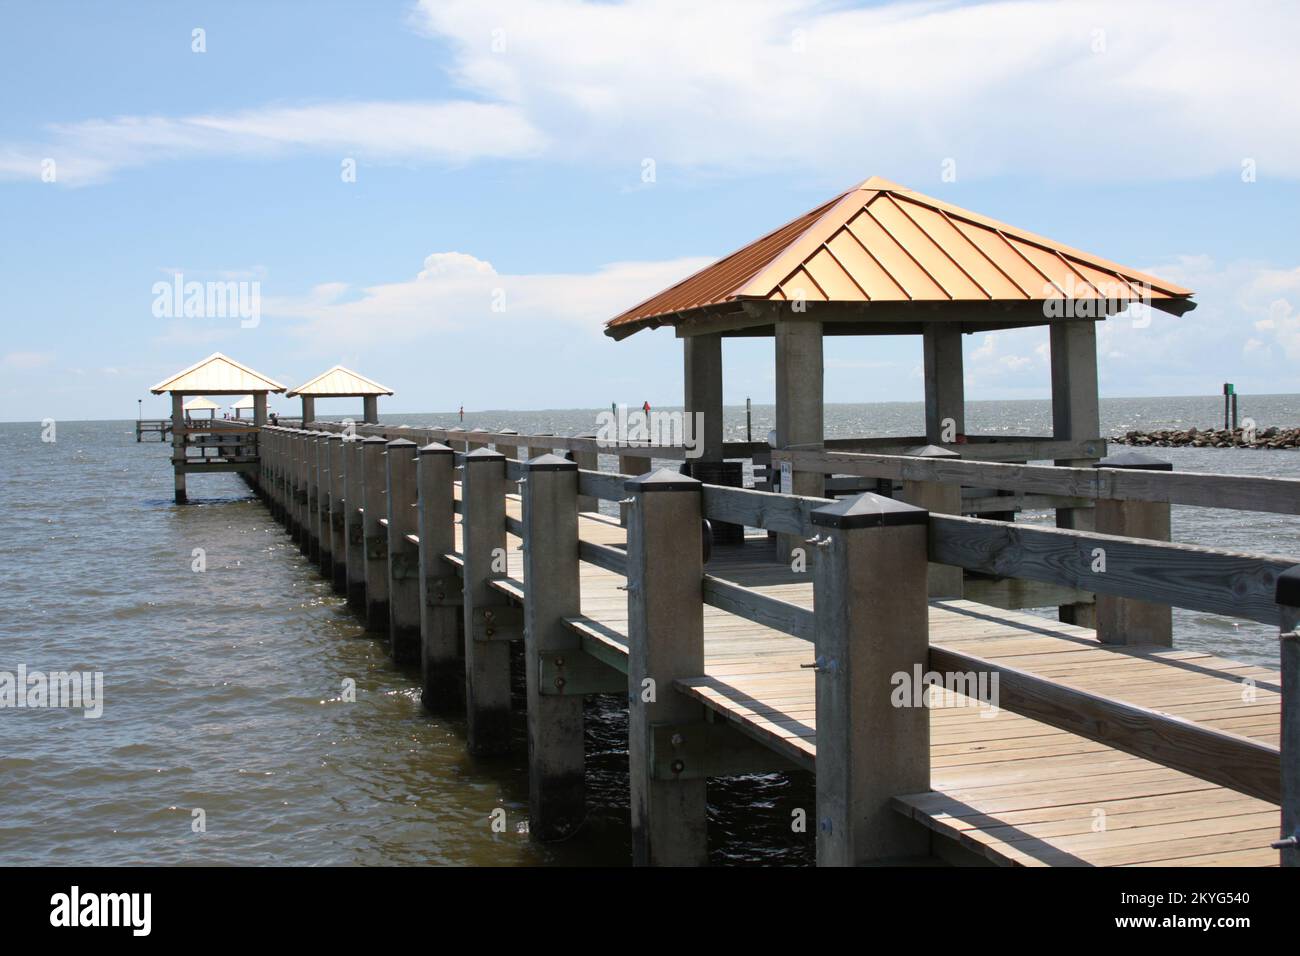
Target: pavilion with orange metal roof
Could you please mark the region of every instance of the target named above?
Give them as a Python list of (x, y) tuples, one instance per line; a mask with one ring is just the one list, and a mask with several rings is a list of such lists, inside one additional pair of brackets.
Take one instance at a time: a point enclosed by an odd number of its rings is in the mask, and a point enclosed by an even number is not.
[(394, 394), (392, 390), (340, 365), (336, 365), (306, 382), (291, 389), (286, 393), (286, 397), (300, 397), (302, 402), (302, 419), (304, 423), (315, 420), (315, 402), (316, 398), (361, 397), (363, 401), (363, 423), (378, 423), (377, 401), (380, 395), (390, 396)]
[[(947, 447), (965, 457), (1007, 461), (1044, 459), (1083, 464), (1104, 456), (1098, 409), (1096, 323), (1135, 304), (1179, 315), (1195, 307), (1189, 289), (927, 196), (875, 176), (607, 321), (605, 333), (618, 341), (645, 329), (669, 325), (684, 344), (685, 410), (703, 414), (705, 461), (722, 459), (722, 339), (740, 336), (772, 336), (775, 340), (776, 448), (895, 452), (923, 444)], [(825, 336), (917, 334), (923, 336), (926, 434), (902, 439), (825, 439), (823, 420), (823, 340)], [(1053, 435), (1030, 440), (965, 435), (962, 333), (1046, 325), (1050, 329)], [(821, 474), (795, 473), (785, 491), (820, 496), (824, 486)], [(1057, 521), (1072, 528), (1087, 518), (1062, 509)]]

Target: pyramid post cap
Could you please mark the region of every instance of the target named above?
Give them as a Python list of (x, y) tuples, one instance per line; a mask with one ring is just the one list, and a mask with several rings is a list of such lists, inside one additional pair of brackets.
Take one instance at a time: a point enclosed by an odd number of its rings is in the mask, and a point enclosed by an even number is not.
[(418, 449), (418, 453), (422, 455), (431, 454), (453, 454), (453, 449), (446, 445), (438, 442), (431, 442)]
[(466, 463), (488, 461), (505, 461), (505, 456), (500, 453), (488, 448), (484, 447), (469, 452), (463, 456)]
[(387, 440), (379, 436), (367, 436), (361, 440), (364, 445), (372, 445), (387, 446)]
[(391, 448), (412, 447), (416, 447), (416, 443), (408, 439), (400, 438), (387, 442), (387, 447)]
[(661, 467), (626, 481), (623, 488), (630, 492), (691, 491), (698, 491), (702, 489), (703, 483), (694, 478), (670, 469)]
[(547, 453), (528, 460), (525, 464), (528, 472), (559, 471), (577, 471), (577, 464), (570, 460), (552, 453)]
[(812, 511), (809, 517), (813, 526), (840, 529), (849, 529), (914, 525), (925, 525), (928, 521), (928, 511), (875, 493), (867, 492), (850, 498), (842, 499)]
[(931, 444), (927, 444), (907, 449), (903, 452), (903, 456), (927, 458), (945, 458), (950, 459), (961, 458), (960, 453), (942, 446)]

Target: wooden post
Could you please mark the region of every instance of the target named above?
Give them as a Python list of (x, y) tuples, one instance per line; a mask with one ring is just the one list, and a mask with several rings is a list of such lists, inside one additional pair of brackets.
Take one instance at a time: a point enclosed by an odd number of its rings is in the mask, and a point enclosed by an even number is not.
[(509, 646), (493, 624), (506, 599), (490, 587), (490, 580), (507, 576), (505, 513), (506, 478), (504, 457), (488, 449), (480, 448), (464, 455), (462, 487), (463, 589), (468, 744), (472, 754), (504, 753), (509, 749), (510, 727), (510, 672)]
[(416, 444), (403, 438), (386, 443), (387, 479), (386, 493), (388, 526), (387, 533), (390, 647), (394, 660), (399, 663), (414, 663), (420, 660), (419, 548), (406, 537), (418, 533)]
[(657, 779), (653, 770), (652, 740), (655, 724), (686, 724), (703, 720), (702, 707), (673, 688), (674, 680), (701, 676), (704, 666), (701, 530), (701, 482), (672, 470), (662, 469), (624, 483), (634, 500), (628, 532), (628, 624), (629, 751), (633, 860), (637, 865), (702, 865), (707, 863), (707, 809), (705, 779)]
[(382, 634), (388, 630), (389, 614), (387, 535), (380, 519), (387, 517), (386, 486), (385, 439), (371, 436), (362, 441), (362, 466), (363, 529), (365, 560), (366, 627), (369, 631)]
[(320, 574), (327, 580), (332, 580), (333, 566), (331, 511), (332, 506), (330, 501), (333, 482), (330, 466), (332, 435), (326, 432), (318, 432), (315, 442), (317, 461), (316, 471), (318, 492), (319, 566)]
[[(540, 456), (550, 454), (554, 451), (551, 447), (532, 445), (527, 446), (526, 461)], [(540, 433), (529, 437), (535, 438), (552, 437), (551, 433)]]
[(310, 433), (304, 430), (297, 433), (297, 443), (295, 471), (298, 488), (297, 505), (299, 532), (297, 542), (302, 553), (307, 554), (310, 549), (310, 539), (311, 529), (308, 506), (309, 500), (308, 475), (308, 454), (310, 450)]
[(700, 454), (696, 456), (697, 460), (717, 462), (722, 460), (724, 430), (722, 336), (716, 333), (687, 336), (682, 339), (684, 358), (684, 409), (690, 419)]
[(185, 433), (184, 393), (172, 392), (172, 458), (174, 470), (174, 503), (179, 504), (187, 504), (186, 475), (183, 469), (185, 463), (187, 435)]
[(895, 675), (904, 675), (908, 684), (928, 667), (927, 511), (870, 492), (812, 511), (811, 521), (823, 537), (814, 566), (816, 641), (816, 738), (817, 864), (849, 866), (927, 855), (929, 844), (927, 830), (897, 813), (889, 804), (893, 796), (929, 790), (929, 715), (924, 703), (924, 688), (914, 688), (902, 706), (894, 706)]
[(377, 406), (378, 396), (373, 395), (363, 396), (363, 423), (370, 424), (377, 424), (379, 420)]
[[(1096, 594), (1096, 629), (1099, 640), (1109, 644), (1151, 644), (1168, 647), (1173, 646), (1172, 609), (1169, 605), (1102, 594)], [(1104, 534), (1169, 542), (1171, 535), (1171, 508), (1168, 501), (1146, 501), (1097, 498), (1095, 505), (1095, 531)], [(1172, 463), (1137, 452), (1125, 452), (1096, 461), (1095, 467), (1158, 471), (1172, 471)]]
[(322, 450), (326, 436), (325, 432), (313, 431), (308, 438), (308, 455), (309, 521), (311, 545), (308, 559), (319, 566), (323, 565), (322, 504), (323, 483), (322, 478)]
[(267, 422), (267, 394), (264, 392), (258, 392), (253, 394), (254, 404), (254, 424), (260, 428), (265, 426)]
[(964, 379), (963, 356), (960, 326), (954, 323), (927, 322), (923, 328), (926, 440), (933, 445), (954, 443), (959, 435), (965, 435), (964, 408)]
[[(922, 481), (904, 480), (902, 484), (902, 501), (931, 513), (961, 515), (961, 484), (957, 482)], [(963, 595), (963, 568), (956, 566), (931, 563), (927, 564), (928, 596), (932, 598), (960, 599)], [(905, 455), (935, 460), (960, 459), (960, 454), (932, 444), (908, 450)]]
[[(520, 447), (516, 445), (511, 445), (499, 441), (494, 443), (494, 449), (508, 459), (519, 460)], [(518, 431), (511, 429), (504, 429), (498, 433), (503, 434), (517, 435)]]
[(336, 593), (343, 594), (347, 592), (345, 517), (344, 509), (345, 477), (344, 466), (345, 452), (343, 434), (331, 433), (328, 441), (330, 473), (330, 510), (329, 517), (332, 563), (331, 584)]
[[(1095, 440), (1101, 449), (1098, 392), (1095, 322), (1089, 320), (1054, 321), (1050, 325), (1053, 425), (1053, 437), (1058, 440), (1082, 441)], [(1057, 527), (1085, 531), (1095, 530), (1093, 509), (1056, 509)], [(1059, 608), (1058, 614), (1060, 621), (1086, 627), (1096, 627), (1095, 607), (1088, 605), (1066, 605)], [(1056, 465), (1086, 467), (1098, 457), (1056, 460)]]
[[(637, 477), (650, 472), (652, 468), (652, 460), (649, 456), (631, 455), (620, 455), (618, 461), (619, 473), (633, 477)], [(620, 517), (620, 523), (623, 527), (627, 526), (630, 513), (630, 504), (621, 501), (619, 505)]]
[[(775, 322), (776, 400), (776, 429), (777, 447), (783, 449), (818, 450), (823, 447), (823, 378), (822, 327), (820, 322), (779, 318)], [(792, 494), (819, 497), (824, 494), (824, 480), (821, 474), (795, 472), (792, 476)], [(779, 560), (789, 561), (791, 549), (802, 545), (798, 536), (779, 535), (777, 547)]]
[(314, 397), (307, 395), (301, 395), (302, 413), (302, 425), (305, 429), (309, 423), (315, 421)]
[(286, 429), (284, 436), (285, 441), (284, 458), (284, 472), (286, 519), (286, 527), (295, 543), (300, 535), (300, 528), (298, 510), (298, 466), (300, 435), (296, 430)]
[(562, 695), (541, 685), (542, 658), (546, 657), (557, 667), (563, 667), (564, 658), (581, 653), (579, 638), (564, 625), (564, 618), (580, 614), (576, 464), (554, 454), (531, 459), (522, 488), (524, 536), (524, 580), (528, 583), (524, 607), (524, 632), (527, 690), (530, 810), (530, 832), (543, 841), (563, 839), (572, 834), (585, 818), (585, 764), (582, 695)]
[(1281, 631), (1280, 668), (1281, 700), (1281, 737), (1279, 746), (1282, 779), (1280, 865), (1286, 867), (1300, 867), (1300, 637), (1296, 633), (1300, 628), (1300, 565), (1279, 575), (1276, 590), (1276, 599), (1279, 606)]
[(465, 679), (461, 660), (463, 633), (459, 620), (463, 589), (457, 574), (443, 557), (455, 551), (454, 472), (454, 452), (445, 444), (431, 443), (420, 448), (418, 454), (418, 502), (420, 582), (422, 701), (427, 708), (437, 711), (452, 710), (463, 702)]
[(358, 612), (366, 613), (366, 567), (363, 507), (364, 469), (362, 441), (354, 435), (344, 439), (344, 503), (345, 559), (348, 603)]
[[(597, 451), (575, 450), (570, 452), (564, 457), (575, 462), (579, 470), (599, 471), (599, 455)], [(579, 512), (597, 512), (599, 508), (599, 500), (593, 496), (579, 495), (577, 505)], [(576, 433), (573, 438), (595, 440), (597, 436), (592, 432)]]

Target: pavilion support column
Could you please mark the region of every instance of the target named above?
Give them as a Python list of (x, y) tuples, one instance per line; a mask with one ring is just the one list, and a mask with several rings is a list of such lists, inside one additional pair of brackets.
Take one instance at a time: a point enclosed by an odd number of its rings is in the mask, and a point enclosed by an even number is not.
[(315, 415), (314, 396), (301, 395), (302, 409), (302, 421), (304, 427), (310, 422), (315, 420)]
[(253, 394), (254, 404), (254, 425), (259, 428), (265, 427), (267, 420), (267, 394), (263, 392), (259, 392)]
[(723, 457), (723, 385), (722, 336), (716, 333), (683, 337), (684, 367), (684, 410), (690, 417), (692, 433), (697, 442), (697, 461), (720, 462)]
[[(1100, 431), (1095, 321), (1075, 320), (1050, 323), (1053, 425), (1053, 439), (1073, 441), (1096, 441), (1100, 450)], [(1095, 529), (1093, 509), (1056, 509), (1057, 527), (1090, 532)], [(1096, 628), (1095, 605), (1062, 605), (1058, 612), (1061, 622)], [(1057, 466), (1090, 467), (1100, 456), (1055, 460)]]
[(187, 503), (186, 479), (183, 467), (185, 460), (185, 445), (187, 438), (185, 431), (184, 393), (172, 392), (172, 430), (174, 478), (174, 499), (176, 504)]
[(378, 396), (372, 395), (363, 396), (363, 423), (370, 424), (378, 424), (378, 413), (377, 408)]
[(964, 376), (962, 344), (960, 326), (951, 323), (929, 322), (924, 325), (923, 334), (926, 438), (929, 443), (935, 445), (954, 443), (959, 435), (965, 435), (964, 408)]
[[(777, 448), (789, 450), (822, 450), (824, 443), (823, 392), (824, 375), (822, 323), (814, 321), (778, 318), (775, 322), (776, 402), (776, 418)], [(796, 471), (792, 476), (791, 492), (796, 495), (820, 497), (825, 493), (823, 475)], [(781, 535), (777, 538), (778, 559), (788, 562), (792, 548), (802, 546), (799, 536)]]

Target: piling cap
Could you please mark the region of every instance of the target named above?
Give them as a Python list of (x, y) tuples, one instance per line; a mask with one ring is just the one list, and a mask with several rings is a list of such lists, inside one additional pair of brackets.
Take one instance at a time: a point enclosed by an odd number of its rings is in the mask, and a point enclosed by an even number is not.
[(631, 492), (686, 491), (700, 491), (703, 486), (701, 482), (694, 478), (666, 468), (660, 468), (624, 482), (624, 490)]
[(1173, 467), (1172, 463), (1136, 451), (1126, 451), (1097, 460), (1092, 467), (1143, 470), (1172, 471)]
[(1280, 574), (1277, 579), (1275, 600), (1277, 604), (1293, 608), (1300, 608), (1300, 564)]
[(577, 471), (577, 463), (552, 453), (547, 453), (526, 461), (528, 471), (546, 472), (555, 471)]
[(515, 429), (507, 428), (505, 429), (500, 429), (495, 433), (505, 435), (517, 435), (520, 433)]
[(368, 436), (362, 439), (363, 444), (370, 445), (387, 445), (387, 441), (383, 438), (378, 436)]
[(935, 458), (960, 458), (960, 454), (956, 452), (938, 445), (926, 444), (927, 445), (913, 447), (903, 452), (903, 455), (910, 457)]
[(422, 455), (431, 454), (449, 454), (453, 452), (451, 448), (444, 444), (436, 442), (430, 442), (430, 443), (418, 449), (418, 453)]
[(593, 439), (597, 438), (597, 433), (593, 432), (582, 432), (572, 435), (571, 437), (579, 439)]
[(387, 448), (393, 448), (416, 447), (415, 442), (402, 438), (401, 438), (387, 442)]
[(465, 463), (484, 461), (504, 461), (506, 456), (485, 447), (470, 452), (464, 455), (464, 459)]
[(813, 526), (843, 529), (913, 525), (925, 525), (928, 521), (928, 511), (887, 497), (868, 492), (821, 507), (811, 512), (810, 519)]

